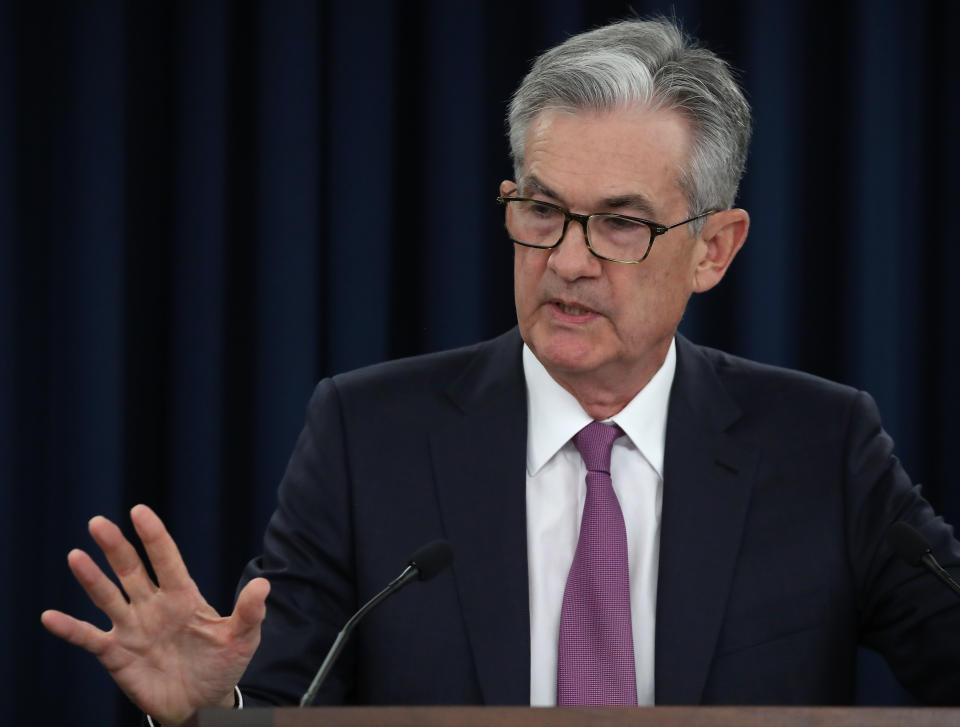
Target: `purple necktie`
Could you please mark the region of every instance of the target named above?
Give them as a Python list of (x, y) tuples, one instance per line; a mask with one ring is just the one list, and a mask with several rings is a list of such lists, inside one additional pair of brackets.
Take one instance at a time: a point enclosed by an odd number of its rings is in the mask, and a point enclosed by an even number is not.
[(637, 704), (636, 676), (631, 621), (627, 543), (623, 515), (610, 477), (610, 459), (613, 442), (624, 433), (619, 428), (594, 421), (577, 434), (574, 441), (587, 467), (586, 484), (587, 490), (577, 547), (564, 592), (559, 633), (557, 703), (561, 706), (632, 706)]

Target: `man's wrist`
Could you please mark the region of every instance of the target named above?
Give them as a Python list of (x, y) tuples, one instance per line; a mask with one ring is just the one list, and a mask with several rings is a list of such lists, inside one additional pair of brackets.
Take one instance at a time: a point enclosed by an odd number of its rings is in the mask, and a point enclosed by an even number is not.
[[(231, 692), (223, 698), (218, 706), (226, 708), (243, 709), (243, 702), (242, 693), (236, 685)], [(154, 721), (151, 716), (147, 713), (146, 720), (148, 727), (163, 727), (160, 723)]]
[(242, 707), (242, 698), (240, 694), (239, 688), (235, 686), (232, 690), (222, 698), (219, 706), (226, 708), (238, 708)]

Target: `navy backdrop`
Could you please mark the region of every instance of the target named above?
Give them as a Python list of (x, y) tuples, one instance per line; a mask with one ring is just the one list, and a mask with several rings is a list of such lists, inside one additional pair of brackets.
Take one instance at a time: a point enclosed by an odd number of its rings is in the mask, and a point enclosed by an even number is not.
[[(368, 363), (479, 340), (512, 326), (511, 255), (495, 199), (498, 181), (510, 175), (502, 118), (506, 100), (536, 54), (572, 33), (630, 12), (623, 1), (431, 2), (134, 2), (0, 2), (0, 546), (1, 685), (20, 725), (31, 712), (39, 724), (119, 725), (137, 717), (93, 659), (47, 636), (38, 622), (42, 608), (57, 607), (104, 624), (68, 573), (64, 556), (72, 546), (90, 547), (85, 521), (97, 512), (120, 520), (135, 502), (149, 502), (166, 519), (203, 591), (220, 610), (229, 610), (241, 564), (254, 555), (310, 391), (319, 377)], [(749, 242), (722, 287), (693, 302), (683, 328), (693, 339), (765, 361), (799, 367), (873, 392), (906, 465), (950, 521), (960, 520), (960, 489), (952, 470), (960, 395), (954, 321), (960, 313), (960, 246), (956, 240), (958, 64), (959, 5), (951, 2), (678, 0), (631, 3), (637, 13), (674, 10), (687, 27), (736, 66), (756, 112), (756, 132), (740, 202), (754, 217)], [(877, 664), (868, 657), (863, 665), (863, 701), (881, 704), (901, 698)]]

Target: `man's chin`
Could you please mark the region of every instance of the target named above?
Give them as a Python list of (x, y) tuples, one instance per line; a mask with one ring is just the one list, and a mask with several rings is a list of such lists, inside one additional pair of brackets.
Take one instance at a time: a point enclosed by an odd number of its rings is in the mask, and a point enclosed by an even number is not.
[(597, 347), (581, 340), (558, 340), (554, 336), (552, 339), (530, 347), (549, 373), (560, 373), (568, 375), (574, 375), (588, 372), (596, 368), (598, 362)]

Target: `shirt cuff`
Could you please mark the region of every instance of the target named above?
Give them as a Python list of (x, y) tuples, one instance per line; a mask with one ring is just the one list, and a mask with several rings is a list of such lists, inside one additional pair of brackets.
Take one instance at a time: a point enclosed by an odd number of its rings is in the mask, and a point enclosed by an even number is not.
[[(240, 691), (238, 686), (234, 686), (234, 692), (235, 700), (234, 709), (243, 709), (243, 701), (242, 692)], [(146, 717), (148, 727), (163, 727), (158, 723), (154, 722), (149, 714)]]

